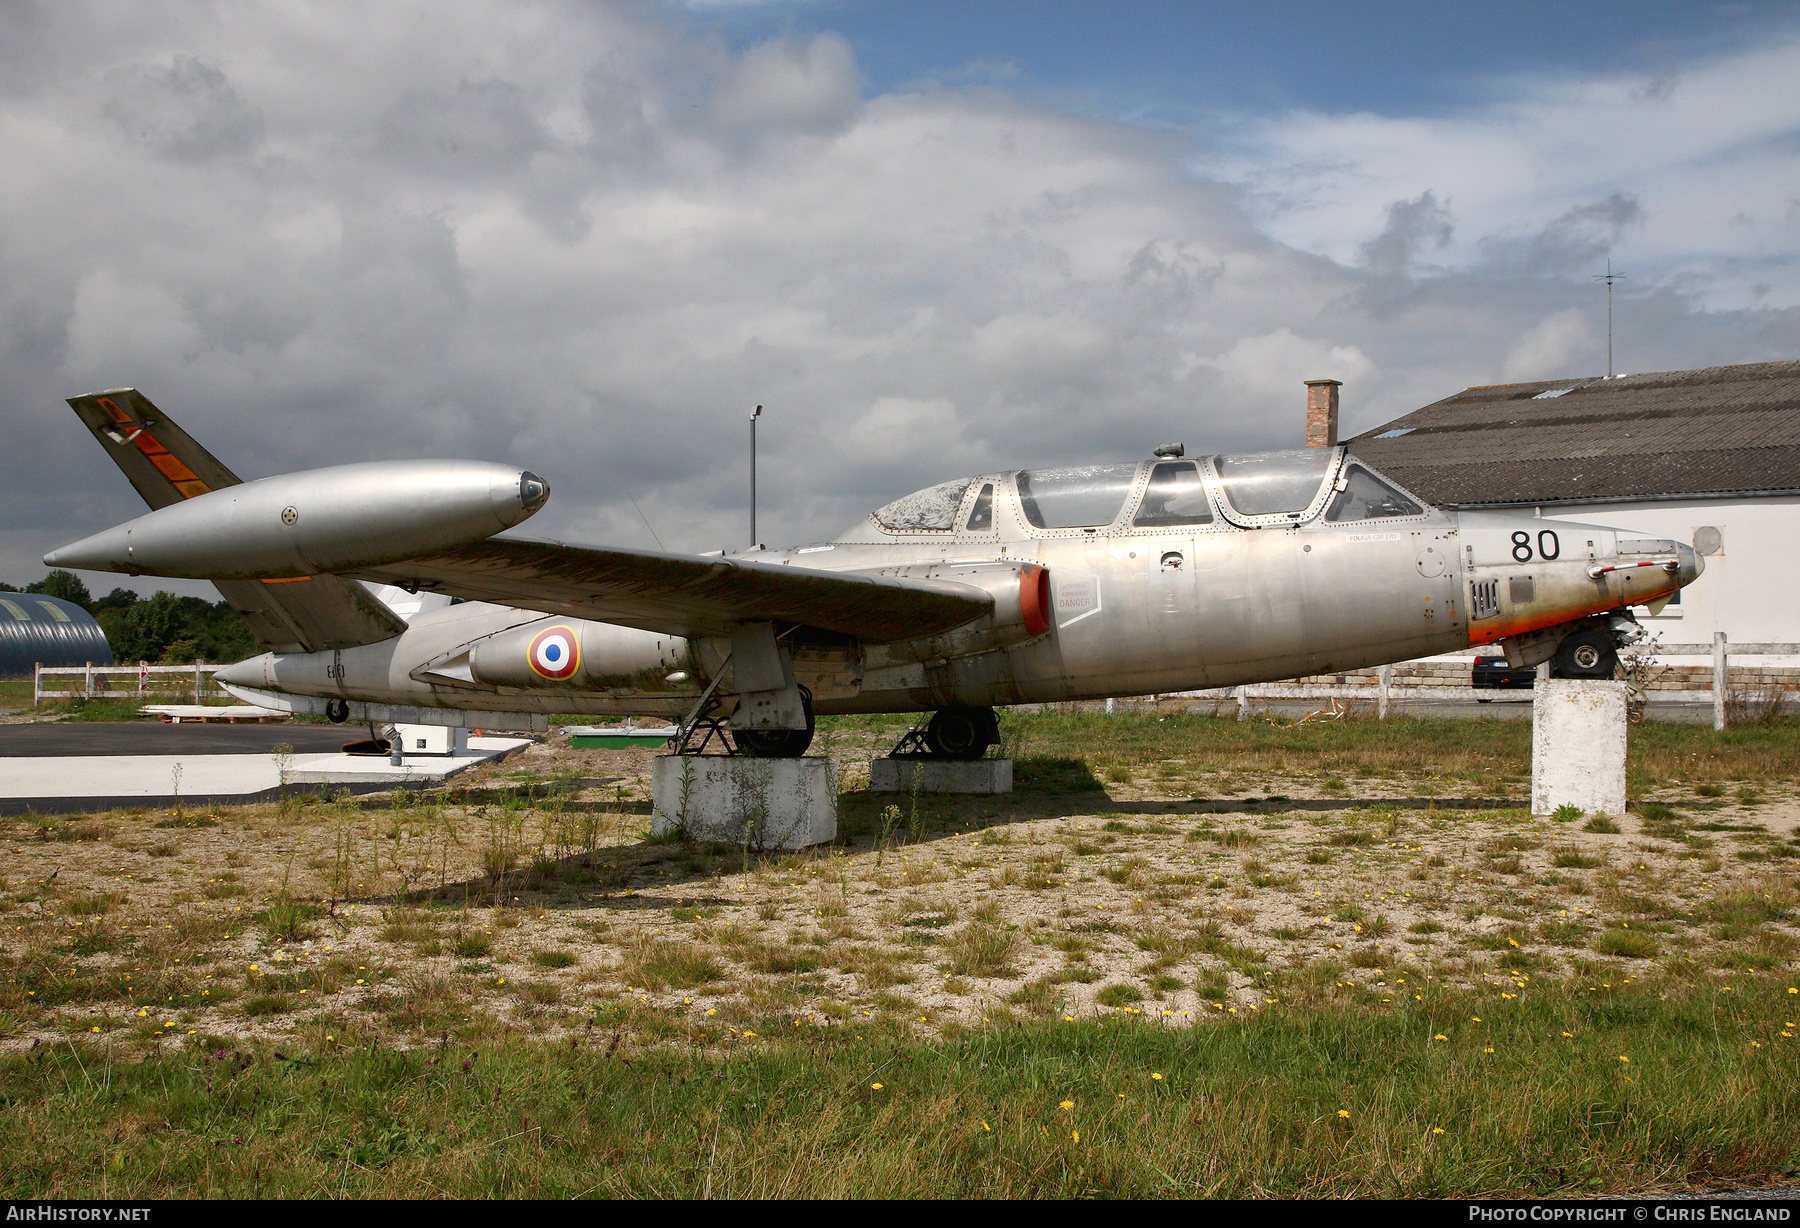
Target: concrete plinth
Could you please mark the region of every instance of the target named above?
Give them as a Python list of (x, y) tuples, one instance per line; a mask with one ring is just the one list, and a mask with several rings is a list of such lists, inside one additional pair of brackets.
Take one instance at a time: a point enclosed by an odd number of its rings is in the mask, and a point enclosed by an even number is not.
[(1563, 805), (1573, 805), (1584, 811), (1622, 815), (1626, 810), (1627, 684), (1623, 681), (1539, 678), (1535, 688), (1533, 710), (1532, 814), (1546, 817)]
[(872, 760), (870, 767), (870, 788), (872, 792), (909, 793), (917, 786), (918, 792), (932, 794), (1002, 794), (1012, 792), (1012, 761), (1007, 759), (947, 760), (906, 757), (893, 758), (885, 757)]
[(742, 756), (667, 756), (653, 759), (653, 835), (683, 834), (694, 841), (741, 846), (747, 841), (756, 849), (794, 849), (831, 841), (837, 835), (837, 776), (835, 764), (827, 757), (764, 759)]

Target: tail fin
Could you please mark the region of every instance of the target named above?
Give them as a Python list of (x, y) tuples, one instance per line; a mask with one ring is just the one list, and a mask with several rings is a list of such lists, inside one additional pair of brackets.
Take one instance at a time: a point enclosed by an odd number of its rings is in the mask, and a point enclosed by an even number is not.
[[(310, 652), (346, 648), (393, 638), (407, 626), (359, 583), (328, 574), (277, 582), (227, 581), (216, 586), (266, 648), (278, 652)], [(69, 403), (153, 510), (238, 483), (242, 481), (135, 389), (126, 388), (69, 399)]]

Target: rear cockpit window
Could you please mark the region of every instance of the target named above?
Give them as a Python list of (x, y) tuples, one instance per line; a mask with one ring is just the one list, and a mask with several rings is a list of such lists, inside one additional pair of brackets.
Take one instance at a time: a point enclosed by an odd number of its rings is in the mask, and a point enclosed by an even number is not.
[(1139, 527), (1166, 527), (1209, 524), (1212, 520), (1211, 508), (1194, 462), (1162, 462), (1154, 466), (1133, 524)]
[(884, 528), (897, 531), (921, 531), (948, 530), (953, 528), (967, 490), (973, 479), (959, 479), (921, 490), (894, 501), (876, 511), (873, 516)]
[(1423, 511), (1417, 504), (1358, 465), (1350, 465), (1340, 483), (1341, 488), (1330, 503), (1325, 516), (1326, 521), (1340, 522), (1391, 517), (1420, 515)]
[(1336, 448), (1320, 448), (1217, 457), (1214, 463), (1225, 494), (1233, 509), (1242, 516), (1298, 515), (1310, 507), (1337, 455)]
[(983, 532), (991, 530), (993, 526), (993, 499), (994, 487), (992, 483), (986, 483), (980, 490), (965, 526), (965, 531), (976, 532)]
[(1118, 514), (1135, 481), (1137, 464), (1124, 464), (1031, 470), (1017, 474), (1017, 486), (1024, 514), (1032, 525), (1041, 529), (1059, 529), (1099, 527), (1111, 524)]

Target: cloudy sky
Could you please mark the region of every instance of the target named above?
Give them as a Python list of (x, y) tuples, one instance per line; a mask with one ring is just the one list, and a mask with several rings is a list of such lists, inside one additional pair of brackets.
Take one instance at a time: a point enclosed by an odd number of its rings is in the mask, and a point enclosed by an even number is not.
[(1618, 369), (1640, 371), (1800, 357), (1800, 13), (1790, 5), (1108, 4), (854, 0), (818, 3), (226, 0), (145, 4), (9, 0), (0, 5), (0, 480), (0, 579), (35, 580), (42, 551), (142, 511), (61, 398), (112, 386), (136, 385), (246, 478), (358, 459), (442, 455), (514, 460), (550, 477), (556, 494), (531, 534), (698, 551), (745, 542), (747, 410), (762, 402), (761, 536), (771, 543), (816, 539), (908, 489), (980, 469), (1136, 456), (1171, 438), (1194, 450), (1297, 445), (1306, 378), (1341, 378), (1347, 434), (1471, 385), (1604, 371), (1606, 260), (1625, 273), (1616, 308)]

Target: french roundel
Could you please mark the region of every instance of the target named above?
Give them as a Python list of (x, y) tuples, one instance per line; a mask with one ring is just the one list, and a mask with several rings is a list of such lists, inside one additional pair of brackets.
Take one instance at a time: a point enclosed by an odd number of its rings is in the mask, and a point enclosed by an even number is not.
[(537, 674), (550, 680), (564, 680), (574, 675), (579, 667), (580, 655), (578, 638), (570, 627), (556, 626), (540, 631), (530, 642), (528, 652), (530, 667)]

